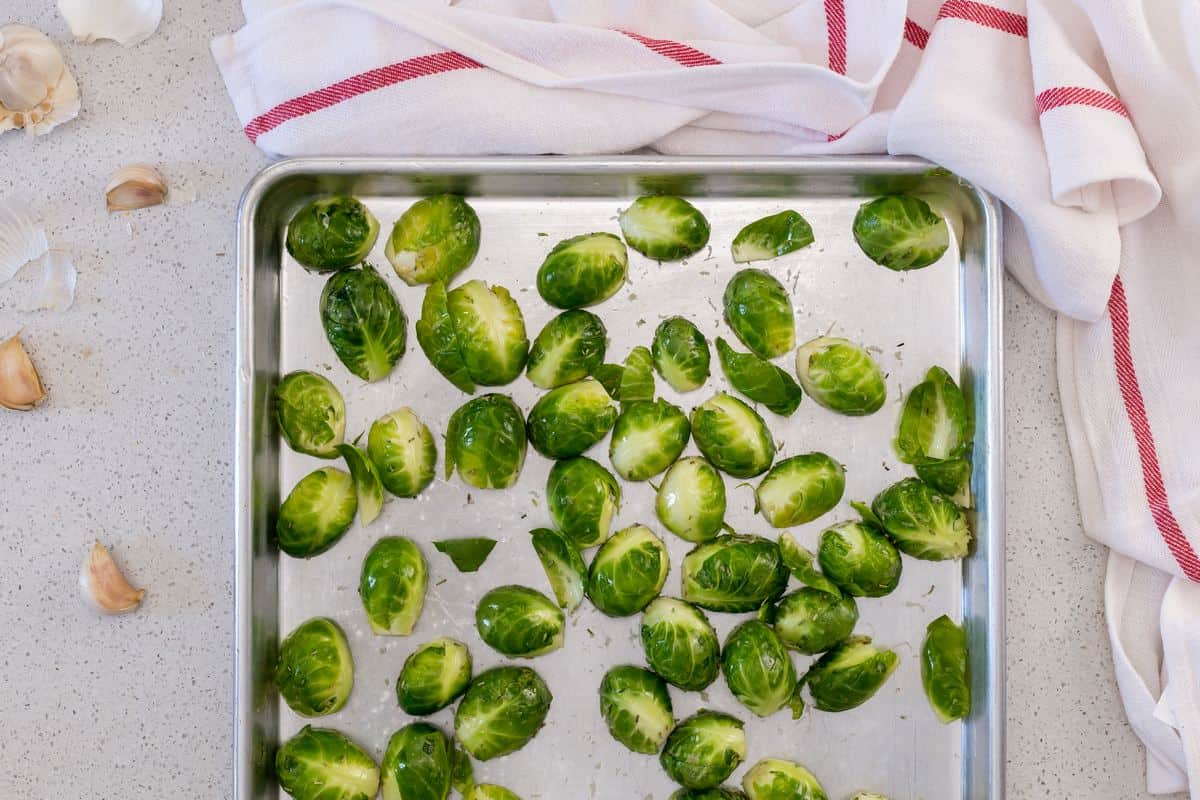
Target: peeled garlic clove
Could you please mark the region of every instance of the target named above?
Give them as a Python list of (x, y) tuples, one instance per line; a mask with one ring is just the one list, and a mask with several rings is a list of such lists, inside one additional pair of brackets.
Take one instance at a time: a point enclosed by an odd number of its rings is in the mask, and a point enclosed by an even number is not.
[(80, 105), (78, 87), (56, 45), (40, 31), (25, 25), (9, 24), (0, 26), (0, 132), (24, 128), (32, 135), (42, 135), (78, 115)]
[(77, 41), (90, 43), (102, 39), (111, 39), (126, 47), (140, 43), (156, 31), (160, 23), (163, 11), (162, 0), (58, 0), (58, 7)]
[(164, 203), (168, 191), (167, 183), (152, 165), (136, 164), (119, 169), (113, 176), (105, 190), (108, 212), (134, 210)]
[(48, 252), (48, 243), (45, 231), (25, 204), (13, 198), (0, 201), (0, 285), (12, 279), (25, 264), (41, 257)]
[(39, 375), (23, 346), (18, 333), (0, 345), (0, 406), (13, 410), (29, 411), (47, 395)]
[(85, 601), (103, 613), (114, 614), (124, 613), (136, 610), (146, 590), (134, 589), (117, 566), (109, 551), (97, 540), (84, 562), (79, 577), (81, 593)]

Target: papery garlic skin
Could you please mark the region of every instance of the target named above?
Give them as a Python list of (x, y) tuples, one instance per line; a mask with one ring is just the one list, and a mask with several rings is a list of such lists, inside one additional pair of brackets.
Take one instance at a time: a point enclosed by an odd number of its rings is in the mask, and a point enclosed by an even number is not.
[(133, 46), (143, 41), (156, 31), (161, 21), (163, 10), (162, 0), (58, 0), (58, 7), (77, 41), (89, 43), (104, 39), (113, 40), (125, 47)]
[(105, 189), (108, 212), (134, 210), (162, 204), (168, 193), (168, 187), (163, 176), (153, 167), (142, 163), (124, 167), (116, 172)]
[(40, 31), (25, 25), (10, 24), (0, 26), (0, 133), (14, 129), (24, 129), (31, 135), (42, 135), (78, 115), (80, 104), (78, 87), (56, 45)]
[(29, 411), (47, 395), (38, 373), (22, 344), (18, 333), (0, 345), (0, 406), (13, 410)]
[(111, 614), (127, 613), (136, 610), (145, 594), (145, 590), (135, 589), (127, 580), (116, 564), (107, 548), (97, 540), (83, 563), (79, 577), (81, 595), (86, 602), (102, 613)]
[(13, 278), (26, 263), (39, 259), (50, 249), (44, 228), (40, 225), (35, 214), (29, 211), (27, 204), (15, 198), (0, 199), (0, 285)]

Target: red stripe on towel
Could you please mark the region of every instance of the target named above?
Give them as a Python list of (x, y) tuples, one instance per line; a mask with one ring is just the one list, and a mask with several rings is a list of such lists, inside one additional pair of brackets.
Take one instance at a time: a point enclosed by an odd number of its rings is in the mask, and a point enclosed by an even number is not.
[(847, 68), (847, 27), (844, 0), (824, 0), (824, 8), (826, 20), (827, 34), (828, 68), (835, 73), (845, 76)]
[(1027, 17), (974, 0), (948, 0), (941, 6), (936, 19), (958, 19), (973, 22), (980, 25), (1021, 37), (1028, 37)]
[(1110, 111), (1128, 119), (1130, 114), (1119, 98), (1108, 92), (1082, 87), (1054, 87), (1040, 92), (1036, 97), (1036, 107), (1039, 114), (1060, 107), (1072, 105), (1084, 105)]
[(691, 67), (721, 65), (721, 61), (691, 46), (670, 40), (650, 38), (627, 30), (618, 30), (624, 35), (640, 43), (649, 49), (686, 67)]
[(919, 49), (924, 49), (927, 45), (930, 34), (930, 32), (909, 18), (905, 19), (904, 36), (905, 40)]

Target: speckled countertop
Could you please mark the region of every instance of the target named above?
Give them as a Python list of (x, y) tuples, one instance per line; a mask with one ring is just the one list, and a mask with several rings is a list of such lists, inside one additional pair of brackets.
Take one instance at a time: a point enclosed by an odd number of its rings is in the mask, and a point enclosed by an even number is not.
[[(0, 287), (0, 336), (20, 327), (51, 394), (35, 413), (0, 412), (0, 627), (5, 632), (0, 654), (0, 799), (231, 797), (233, 563), (232, 492), (236, 206), (244, 185), (267, 161), (241, 134), (208, 50), (209, 39), (241, 24), (237, 0), (170, 2), (160, 33), (130, 51), (110, 43), (62, 46), (84, 94), (81, 117), (37, 142), (12, 133), (0, 137), (0, 195), (17, 189), (43, 210), (53, 245), (69, 251), (80, 271), (76, 304), (66, 314), (14, 313), (10, 294)], [(1052, 317), (1010, 281), (1007, 288), (1008, 540), (1008, 797), (1097, 800), (1145, 798), (1143, 751), (1122, 716), (1105, 635), (1101, 587), (1106, 554), (1082, 535), (1055, 381)], [(149, 589), (142, 612), (128, 617), (99, 619), (78, 601), (76, 578), (80, 562), (95, 536), (108, 543), (134, 580)], [(114, 168), (145, 160), (196, 191), (196, 202), (112, 219), (105, 213), (101, 190)], [(62, 43), (70, 38), (65, 24), (46, 0), (6, 0), (0, 20), (32, 24)]]

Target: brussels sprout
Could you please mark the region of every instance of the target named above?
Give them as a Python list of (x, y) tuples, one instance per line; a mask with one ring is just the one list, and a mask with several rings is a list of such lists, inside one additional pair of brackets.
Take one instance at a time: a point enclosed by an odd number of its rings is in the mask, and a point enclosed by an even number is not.
[(867, 521), (847, 521), (836, 524), (822, 532), (818, 552), (818, 559), (823, 573), (846, 593), (855, 596), (880, 597), (891, 593), (899, 583), (902, 567), (900, 556), (895, 547), (878, 527)]
[(643, 525), (633, 525), (616, 533), (601, 545), (590, 565), (587, 594), (595, 606), (606, 615), (616, 617), (629, 616), (644, 609), (663, 587), (669, 570), (669, 557), (663, 542)]
[(483, 537), (461, 537), (452, 539), (438, 540), (433, 541), (435, 549), (448, 556), (458, 571), (462, 573), (469, 573), (476, 572), (487, 559), (497, 543), (494, 539)]
[(921, 677), (926, 696), (938, 719), (944, 724), (964, 718), (970, 713), (971, 705), (970, 675), (967, 638), (964, 628), (957, 625), (943, 614), (928, 625), (921, 653)]
[(383, 488), (379, 474), (366, 452), (353, 444), (342, 444), (337, 446), (337, 452), (344, 458), (354, 483), (357, 499), (357, 512), (362, 526), (368, 525), (381, 514), (383, 502)]
[(886, 398), (886, 389), (883, 372), (866, 350), (845, 339), (821, 336), (798, 347), (796, 358), (796, 368), (799, 380), (805, 392), (820, 405), (835, 412), (852, 416), (860, 416), (872, 414), (881, 408)]
[(475, 211), (460, 197), (452, 195), (440, 195), (421, 199), (408, 208), (395, 223), (385, 248), (385, 255), (400, 278), (411, 286), (440, 280), (448, 284), (454, 276), (470, 265), (478, 251), (480, 239), (480, 223)]
[(961, 559), (968, 554), (971, 542), (971, 532), (964, 514), (953, 501), (918, 479), (907, 478), (878, 493), (872, 504), (872, 510), (887, 534), (901, 552), (916, 558), (928, 560)]
[(338, 272), (327, 281), (320, 302), (322, 324), (328, 341), (338, 358), (351, 373), (368, 382), (378, 381), (386, 377), (405, 353), (407, 338), (407, 317), (390, 288), (370, 264), (364, 263), (361, 269), (349, 269)]
[(582, 310), (568, 310), (553, 318), (536, 337), (530, 349), (527, 364), (527, 375), (533, 384), (542, 388), (551, 389), (583, 379), (592, 373), (602, 362), (605, 354), (607, 330), (600, 318), (590, 312)]
[(790, 351), (795, 345), (794, 310), (786, 290), (778, 280), (765, 271), (757, 269), (744, 269), (735, 274), (726, 287), (723, 298), (725, 320), (741, 342), (757, 355), (765, 359), (775, 358)]
[(740, 263), (771, 259), (805, 247), (814, 241), (813, 231), (809, 223), (796, 211), (788, 210), (756, 220), (744, 227), (733, 240), (732, 247), (733, 262)]
[(772, 527), (779, 528), (794, 526), (814, 520), (833, 509), (842, 498), (845, 485), (844, 466), (823, 452), (813, 452), (790, 457), (777, 463), (763, 479), (756, 490), (756, 501), (762, 515)]
[(706, 789), (678, 789), (670, 796), (670, 800), (749, 800), (742, 791), (721, 787)]
[(436, 468), (437, 451), (433, 435), (410, 408), (404, 407), (374, 420), (368, 434), (367, 451), (378, 472), (383, 486), (392, 494), (401, 497), (416, 497), (432, 482)]
[(515, 585), (506, 585), (492, 589), (481, 598), (475, 616), (477, 629), (484, 642), (502, 654), (515, 657), (531, 658), (546, 654), (562, 647), (564, 639), (564, 614), (546, 595), (531, 588)]
[(620, 402), (620, 394), (621, 384), (624, 378), (625, 367), (619, 364), (605, 363), (596, 368), (593, 372), (593, 377), (598, 380), (612, 399)]
[(863, 252), (873, 261), (892, 270), (901, 271), (923, 268), (936, 262), (948, 248), (949, 242), (948, 228), (944, 219), (933, 211), (925, 201), (915, 197), (903, 195), (894, 195), (878, 198), (862, 205), (856, 214), (853, 224), (853, 235)]
[(800, 387), (786, 371), (753, 353), (740, 353), (733, 350), (723, 338), (717, 338), (716, 346), (723, 371), (733, 388), (753, 401), (761, 403), (771, 411), (781, 416), (790, 416), (798, 408), (803, 395)]
[(617, 397), (623, 408), (630, 403), (641, 401), (650, 401), (654, 399), (653, 357), (651, 351), (642, 345), (633, 348), (625, 360)]
[(369, 210), (355, 198), (347, 196), (335, 196), (311, 201), (297, 212), (289, 224), (286, 240), (286, 247), (290, 255), (311, 272), (329, 272), (352, 266), (364, 260), (376, 242), (379, 231), (379, 222)]
[(364, 559), (359, 581), (359, 593), (371, 628), (377, 635), (410, 635), (422, 611), (428, 580), (428, 571), (424, 557), (415, 543), (404, 537), (394, 536), (381, 538), (371, 548)]
[(770, 609), (770, 615), (775, 632), (785, 645), (802, 653), (812, 655), (827, 651), (850, 636), (858, 620), (858, 610), (853, 597), (830, 594), (820, 589), (806, 586), (781, 598), (777, 604)]
[(552, 702), (551, 691), (535, 671), (526, 667), (502, 666), (484, 672), (474, 679), (456, 710), (454, 722), (456, 738), (473, 758), (485, 761), (517, 751), (526, 745), (542, 727)]
[(608, 470), (592, 459), (580, 456), (556, 462), (549, 472), (546, 491), (550, 515), (558, 529), (577, 547), (582, 549), (596, 546), (608, 538), (612, 520), (620, 505), (621, 491), (617, 481)]
[(550, 458), (567, 458), (579, 455), (600, 441), (613, 426), (617, 416), (617, 409), (600, 383), (590, 377), (583, 380), (554, 389), (542, 396), (530, 410), (528, 417), (528, 431), (529, 441), (537, 451)]
[(680, 409), (662, 399), (652, 401), (639, 401), (628, 404), (623, 408), (614, 425), (609, 450), (610, 460), (616, 472), (623, 478), (630, 481), (646, 480), (660, 473), (676, 461), (690, 439), (690, 422)]
[(689, 392), (702, 386), (709, 376), (711, 355), (707, 341), (694, 324), (683, 317), (675, 316), (662, 321), (657, 328), (652, 344), (653, 363), (658, 372), (669, 385), (678, 392)]
[(727, 534), (697, 546), (684, 557), (682, 572), (683, 599), (708, 610), (739, 613), (755, 611), (765, 602), (779, 597), (785, 589), (788, 579), (788, 572), (776, 543), (757, 536)]
[(447, 306), (455, 332), (464, 366), (474, 383), (487, 386), (497, 386), (509, 383), (518, 377), (525, 367), (529, 346), (523, 317), (520, 308), (507, 289), (501, 286), (489, 286), (481, 280), (471, 280), (449, 291), (447, 295)]
[(849, 799), (852, 800), (889, 800), (885, 796), (870, 792), (859, 792)]
[(718, 471), (705, 458), (692, 456), (680, 459), (669, 468), (657, 491), (656, 512), (659, 519), (668, 530), (685, 540), (696, 543), (707, 541), (715, 537), (723, 527), (726, 508), (726, 495), (724, 483)]
[(330, 460), (338, 455), (337, 448), (344, 440), (345, 408), (342, 396), (331, 382), (322, 376), (308, 371), (294, 371), (282, 377), (273, 394), (273, 404), (281, 434), (290, 447), (298, 452)]
[(901, 416), (894, 445), (900, 460), (908, 465), (955, 458), (964, 454), (969, 440), (967, 407), (964, 397), (952, 378), (944, 369), (935, 366), (928, 371), (924, 381), (913, 388), (907, 396)]
[(626, 246), (617, 236), (607, 233), (591, 233), (563, 240), (552, 249), (539, 269), (537, 276), (537, 288), (544, 300), (551, 305), (563, 309), (578, 308), (598, 304), (615, 294), (625, 282), (628, 258)]
[(686, 788), (693, 789), (715, 788), (733, 772), (746, 756), (746, 745), (743, 723), (734, 717), (720, 712), (702, 710), (678, 724), (668, 737), (660, 757), (660, 763), (670, 778)]
[(486, 394), (469, 401), (453, 413), (447, 426), (446, 441), (445, 475), (448, 479), (456, 468), (465, 483), (480, 489), (506, 489), (517, 481), (525, 459), (527, 445), (524, 420), (520, 410), (509, 396), (498, 394)]
[(470, 758), (456, 739), (452, 742), (451, 767), (451, 786), (456, 791), (466, 800), (471, 800), (471, 794), (475, 788), (474, 769)]
[(513, 792), (505, 788), (492, 784), (478, 784), (475, 788), (469, 800), (521, 800), (521, 798)]
[(399, 706), (409, 715), (426, 715), (431, 714), (447, 706), (465, 692), (471, 678), (472, 660), (467, 646), (461, 642), (451, 638), (441, 637), (421, 645), (407, 657), (396, 683), (396, 693)]
[(444, 733), (436, 727), (423, 721), (407, 725), (394, 733), (389, 741), (382, 764), (382, 800), (446, 800), (450, 792), (452, 764), (452, 746)]
[(768, 758), (758, 762), (743, 776), (743, 786), (750, 800), (827, 800), (827, 796), (816, 777), (804, 767), (796, 763), (780, 759)]
[(915, 465), (914, 469), (917, 477), (937, 490), (965, 506), (970, 504), (969, 486), (972, 469), (970, 461), (965, 458), (953, 458), (948, 460), (929, 462)]
[(276, 528), (276, 539), (280, 550), (292, 557), (310, 558), (326, 551), (339, 541), (352, 524), (357, 508), (357, 498), (353, 480), (350, 474), (332, 467), (324, 467), (308, 474), (298, 482), (280, 507)]
[(588, 576), (588, 568), (578, 550), (566, 537), (554, 530), (542, 528), (531, 531), (531, 541), (536, 554), (542, 565), (560, 607), (572, 611), (579, 606), (583, 599)]
[(681, 259), (698, 251), (707, 244), (710, 233), (709, 223), (698, 209), (682, 198), (660, 195), (640, 197), (619, 213), (619, 224), (626, 241), (633, 248), (647, 257), (661, 261), (669, 261)]
[(825, 711), (845, 711), (863, 704), (877, 692), (899, 663), (899, 657), (892, 651), (875, 647), (869, 637), (851, 637), (817, 659), (803, 679), (817, 709)]
[(302, 716), (313, 717), (335, 713), (344, 707), (353, 688), (354, 666), (348, 643), (342, 629), (331, 619), (320, 617), (310, 619), (299, 625), (280, 643), (275, 672), (275, 681), (280, 693), (291, 709)]
[(280, 747), (275, 756), (275, 771), (281, 787), (296, 800), (375, 800), (380, 781), (379, 767), (368, 753), (341, 733), (331, 729), (315, 728), (307, 725)]
[(718, 468), (734, 477), (749, 478), (762, 473), (770, 467), (775, 455), (775, 443), (761, 416), (742, 401), (726, 393), (718, 393), (692, 411), (691, 418), (692, 432), (699, 450)]
[(701, 691), (714, 681), (720, 669), (720, 646), (715, 632), (706, 616), (694, 606), (674, 598), (658, 597), (648, 606), (641, 620), (641, 638), (647, 662), (666, 681), (686, 691)]
[(653, 755), (658, 753), (675, 723), (669, 691), (662, 678), (649, 670), (634, 666), (616, 666), (605, 674), (599, 690), (600, 711), (613, 738), (634, 752)]
[(460, 351), (459, 337), (449, 310), (447, 289), (443, 281), (435, 281), (427, 287), (423, 300), (421, 317), (415, 324), (416, 337), (421, 348), (432, 365), (448, 380), (459, 389), (469, 394), (474, 393), (476, 386)]
[(840, 596), (841, 592), (840, 588), (814, 567), (814, 553), (799, 545), (790, 532), (785, 531), (780, 536), (778, 542), (782, 559), (784, 563), (795, 577), (803, 584), (835, 596)]
[[(790, 704), (797, 690), (797, 677), (794, 665), (783, 643), (772, 629), (759, 620), (749, 620), (738, 625), (727, 637), (721, 657), (722, 670), (730, 690), (745, 707), (760, 717), (766, 717)], [(801, 705), (793, 714), (797, 719), (800, 715)]]

